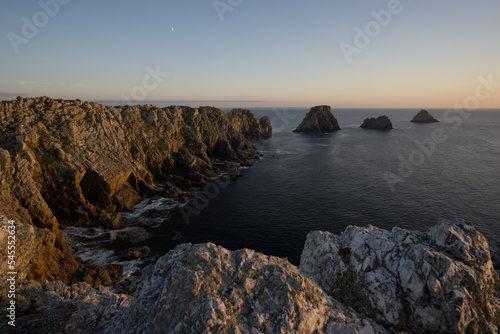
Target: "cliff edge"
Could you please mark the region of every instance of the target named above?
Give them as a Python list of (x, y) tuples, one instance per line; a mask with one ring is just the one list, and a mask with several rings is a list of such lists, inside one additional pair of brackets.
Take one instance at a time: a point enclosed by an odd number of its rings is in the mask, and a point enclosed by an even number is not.
[[(200, 186), (222, 171), (212, 165), (211, 158), (237, 161), (258, 158), (258, 152), (248, 138), (270, 137), (272, 131), (269, 118), (258, 119), (248, 110), (233, 110), (229, 115), (213, 107), (194, 108), (175, 106), (159, 108), (152, 105), (122, 106), (107, 107), (97, 103), (74, 100), (52, 99), (48, 97), (28, 98), (19, 97), (12, 101), (1, 101), (0, 109), (0, 216), (33, 226), (27, 233), (32, 235), (38, 256), (33, 258), (26, 276), (39, 281), (61, 280), (68, 284), (83, 279), (94, 286), (111, 282), (97, 268), (77, 274), (83, 264), (73, 258), (59, 226), (99, 226), (114, 228), (119, 226), (122, 219), (119, 212), (129, 210), (141, 200), (141, 195), (158, 191), (154, 181), (171, 182), (172, 194), (181, 193), (176, 186)], [(121, 275), (117, 272), (108, 274), (114, 277)]]

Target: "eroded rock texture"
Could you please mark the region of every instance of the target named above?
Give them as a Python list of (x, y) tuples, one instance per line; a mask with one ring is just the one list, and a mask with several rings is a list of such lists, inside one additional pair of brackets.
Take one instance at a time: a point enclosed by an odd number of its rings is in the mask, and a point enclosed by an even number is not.
[[(158, 191), (153, 180), (169, 181), (180, 186), (202, 185), (219, 171), (211, 165), (211, 157), (236, 161), (257, 158), (258, 153), (247, 137), (267, 137), (271, 135), (270, 120), (266, 117), (259, 120), (247, 110), (234, 110), (228, 115), (218, 109), (210, 107), (195, 108), (183, 107), (158, 108), (151, 105), (108, 107), (96, 103), (77, 100), (57, 100), (46, 97), (32, 98), (18, 98), (13, 101), (0, 103), (0, 214), (19, 223), (32, 225), (37, 256), (32, 258), (28, 278), (38, 280), (60, 280), (71, 283), (80, 264), (74, 260), (59, 226), (100, 226), (115, 228), (119, 226), (122, 219), (119, 212), (131, 209), (141, 198), (141, 194)], [(174, 187), (169, 196), (180, 194)]]
[(372, 227), (364, 228), (352, 226), (339, 236), (326, 232), (311, 232), (308, 236), (301, 259), (300, 270), (320, 285), (329, 295), (382, 324), (416, 333), (496, 333), (500, 324), (500, 311), (497, 286), (498, 278), (491, 261), (487, 239), (470, 225), (461, 220), (438, 224), (426, 233), (394, 228), (390, 232)]

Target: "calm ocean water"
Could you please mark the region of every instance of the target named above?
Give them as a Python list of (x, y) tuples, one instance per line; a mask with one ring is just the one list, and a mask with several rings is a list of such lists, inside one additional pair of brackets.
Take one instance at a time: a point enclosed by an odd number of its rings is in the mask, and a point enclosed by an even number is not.
[[(298, 263), (307, 233), (313, 230), (323, 230), (339, 233), (349, 225), (372, 225), (388, 229), (397, 226), (411, 229), (426, 230), (441, 219), (463, 218), (474, 224), (481, 232), (490, 237), (500, 238), (500, 110), (483, 110), (474, 112), (466, 119), (456, 113), (447, 115), (448, 122), (443, 121), (444, 110), (429, 110), (441, 123), (417, 124), (409, 122), (419, 110), (333, 110), (342, 130), (331, 134), (315, 135), (299, 134), (291, 132), (301, 122), (308, 109), (253, 109), (257, 116), (269, 115), (273, 122), (274, 133), (271, 139), (254, 143), (265, 157), (250, 168), (242, 171), (243, 177), (231, 183), (214, 198), (200, 214), (190, 216), (190, 224), (186, 225), (177, 211), (171, 212), (171, 223), (159, 228), (154, 238), (146, 243), (160, 253), (165, 253), (174, 243), (185, 242), (198, 243), (210, 241), (230, 249), (249, 248), (271, 255), (286, 257), (294, 263)], [(384, 114), (389, 116), (395, 129), (385, 132), (358, 128), (364, 118)], [(174, 240), (166, 240), (172, 236), (172, 225), (176, 232)], [(425, 144), (423, 153), (415, 141)], [(439, 143), (430, 144), (434, 135)]]
[[(409, 122), (419, 110), (354, 110), (340, 109), (333, 112), (342, 130), (331, 134), (313, 135), (293, 133), (293, 129), (300, 123), (308, 109), (252, 109), (257, 116), (271, 116), (274, 130), (273, 138), (254, 142), (264, 156), (255, 166), (241, 171), (243, 177), (231, 182), (197, 215), (191, 215), (188, 225), (174, 204), (156, 199), (146, 202), (156, 213), (155, 224), (140, 223), (152, 237), (136, 243), (136, 247), (147, 246), (155, 255), (162, 255), (177, 244), (185, 242), (197, 243), (212, 242), (230, 249), (250, 248), (263, 253), (287, 258), (293, 263), (298, 264), (307, 233), (315, 229), (340, 233), (349, 225), (365, 226), (371, 224), (387, 230), (395, 226), (425, 231), (442, 219), (463, 218), (472, 223), (488, 237), (500, 238), (500, 110), (483, 110), (474, 112), (466, 119), (456, 114), (447, 115), (450, 122), (443, 121), (444, 110), (429, 110), (441, 123), (417, 124)], [(365, 117), (388, 115), (394, 126), (393, 130), (384, 132), (358, 128)], [(145, 208), (136, 210), (135, 217), (147, 213)], [(416, 141), (425, 144), (423, 153)], [(434, 137), (439, 143), (430, 144)]]

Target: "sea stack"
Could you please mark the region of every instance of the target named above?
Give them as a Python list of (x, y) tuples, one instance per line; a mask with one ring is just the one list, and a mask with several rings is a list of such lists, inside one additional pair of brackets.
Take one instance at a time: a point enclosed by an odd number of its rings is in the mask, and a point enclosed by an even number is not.
[(440, 122), (432, 116), (429, 112), (425, 110), (421, 110), (411, 121), (411, 122), (416, 123), (427, 123)]
[(390, 120), (387, 116), (383, 115), (384, 116), (380, 116), (377, 118), (366, 118), (363, 123), (360, 127), (363, 128), (370, 129), (385, 130), (389, 130), (393, 128)]
[(340, 129), (337, 119), (332, 115), (330, 106), (323, 105), (321, 106), (316, 106), (310, 109), (301, 123), (293, 132), (312, 133), (327, 133), (336, 131)]

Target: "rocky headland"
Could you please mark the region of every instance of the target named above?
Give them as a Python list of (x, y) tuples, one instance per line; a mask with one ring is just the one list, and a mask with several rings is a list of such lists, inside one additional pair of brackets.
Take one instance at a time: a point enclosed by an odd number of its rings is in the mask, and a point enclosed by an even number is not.
[(337, 119), (333, 116), (330, 106), (322, 105), (324, 106), (318, 106), (311, 108), (304, 118), (300, 125), (293, 132), (312, 133), (328, 133), (336, 131), (340, 129)]
[[(0, 244), (8, 245), (9, 226), (16, 226), (16, 333), (198, 333), (202, 332), (243, 333), (497, 333), (500, 326), (500, 280), (494, 267), (500, 263), (500, 242), (489, 243), (473, 226), (462, 220), (441, 222), (426, 232), (411, 231), (395, 227), (390, 231), (375, 228), (350, 226), (340, 235), (317, 231), (308, 234), (299, 268), (283, 259), (246, 249), (231, 251), (213, 244), (181, 244), (144, 269), (139, 279), (125, 286), (116, 285), (122, 275), (122, 267), (117, 265), (100, 266), (73, 256), (61, 229), (68, 226), (117, 228), (123, 220), (119, 212), (130, 210), (144, 195), (159, 193), (158, 180), (168, 185), (160, 192), (171, 197), (183, 196), (185, 187), (203, 185), (222, 171), (212, 162), (213, 158), (241, 162), (259, 157), (249, 138), (268, 138), (272, 131), (269, 118), (257, 119), (250, 111), (237, 109), (226, 114), (216, 108), (156, 107), (151, 105), (107, 107), (96, 103), (40, 98), (0, 102)], [(1, 282), (0, 314), (6, 320), (6, 290), (11, 286), (3, 274)], [(7, 247), (0, 247), (0, 271), (8, 273)], [(324, 113), (328, 107), (317, 107)]]
[(390, 120), (387, 116), (383, 115), (384, 116), (380, 116), (377, 118), (367, 118), (365, 119), (360, 127), (363, 128), (369, 129), (384, 130), (389, 130), (393, 128), (392, 124)]
[(17, 321), (17, 328), (25, 332), (77, 333), (312, 333), (497, 333), (500, 325), (499, 277), (494, 271), (487, 240), (472, 226), (461, 220), (438, 223), (426, 233), (394, 228), (390, 231), (369, 227), (350, 226), (340, 235), (317, 231), (308, 234), (299, 269), (283, 259), (258, 253), (248, 249), (230, 251), (214, 244), (182, 244), (158, 259), (156, 263), (145, 269), (135, 289), (127, 294), (117, 294), (106, 288), (92, 289), (86, 282), (67, 286), (61, 282), (43, 283), (26, 280), (20, 283), (17, 306), (20, 316)]
[[(194, 108), (177, 106), (159, 108), (152, 105), (120, 106), (107, 107), (97, 103), (78, 100), (52, 99), (48, 97), (30, 98), (19, 97), (15, 100), (0, 102), (0, 214), (5, 221), (14, 220), (20, 225), (19, 231), (30, 243), (20, 247), (19, 252), (26, 252), (26, 260), (20, 259), (19, 275), (32, 280), (43, 281), (59, 280), (67, 284), (82, 281), (94, 286), (110, 284), (121, 276), (120, 266), (106, 268), (86, 263), (73, 257), (60, 227), (75, 226), (118, 228), (122, 221), (120, 212), (129, 210), (140, 201), (142, 195), (160, 192), (155, 182), (168, 183), (164, 192), (173, 197), (184, 194), (180, 187), (201, 186), (222, 171), (211, 162), (214, 158), (239, 162), (258, 158), (258, 153), (249, 138), (268, 138), (272, 132), (269, 117), (258, 119), (248, 110), (236, 109), (227, 114), (213, 107)], [(3, 279), (0, 285), (2, 292), (6, 283)]]
[(422, 110), (418, 113), (417, 113), (411, 121), (411, 122), (416, 123), (427, 123), (440, 122), (432, 116), (429, 112), (425, 110)]

